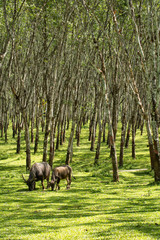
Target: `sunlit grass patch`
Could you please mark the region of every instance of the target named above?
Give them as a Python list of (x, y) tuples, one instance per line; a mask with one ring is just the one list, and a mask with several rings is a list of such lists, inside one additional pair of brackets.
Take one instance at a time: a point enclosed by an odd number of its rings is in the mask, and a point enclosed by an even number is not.
[[(81, 142), (79, 147), (76, 146), (76, 142), (74, 139), (73, 154), (73, 160), (71, 164), (73, 171), (73, 175), (77, 178), (72, 180), (71, 189), (66, 191), (66, 180), (60, 182), (61, 190), (56, 192), (49, 189), (42, 190), (41, 183), (37, 182), (35, 191), (29, 192), (27, 185), (23, 182), (22, 173), (27, 177), (28, 173), (25, 168), (25, 148), (24, 137), (22, 134), (22, 141), (21, 152), (18, 156), (15, 151), (16, 139), (11, 139), (11, 129), (9, 132), (8, 144), (4, 144), (4, 139), (0, 139), (0, 170), (1, 174), (0, 183), (0, 239), (10, 240), (51, 239), (65, 240), (98, 239), (104, 240), (109, 239), (137, 239), (143, 240), (159, 239), (160, 219), (160, 201), (160, 186), (154, 183), (154, 179), (153, 174), (150, 170), (150, 166), (149, 153), (147, 147), (147, 139), (145, 133), (141, 140), (140, 132), (137, 132), (136, 141), (136, 159), (132, 159), (131, 154), (131, 142), (128, 149), (124, 149), (124, 166), (119, 173), (119, 177), (120, 181), (116, 183), (112, 182), (112, 165), (110, 157), (110, 150), (105, 143), (101, 143), (101, 152), (98, 166), (94, 166), (95, 151), (90, 152), (90, 143), (88, 140), (88, 128), (82, 128)], [(56, 150), (54, 162), (54, 166), (64, 164), (66, 155), (68, 132), (66, 142)], [(34, 143), (31, 148), (32, 158), (32, 163), (42, 161), (42, 141), (37, 154), (33, 154)], [(116, 142), (117, 150), (117, 157), (119, 154), (119, 135)], [(148, 169), (137, 171), (123, 171), (127, 169)], [(39, 135), (43, 140), (43, 132)], [(48, 186), (45, 180), (44, 185)]]

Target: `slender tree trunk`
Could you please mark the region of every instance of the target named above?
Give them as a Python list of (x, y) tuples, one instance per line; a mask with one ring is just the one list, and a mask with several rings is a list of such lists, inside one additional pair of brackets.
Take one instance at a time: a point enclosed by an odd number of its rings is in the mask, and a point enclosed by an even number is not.
[(8, 111), (6, 111), (5, 114), (5, 125), (4, 129), (5, 133), (5, 143), (7, 143), (8, 139), (8, 118), (7, 114), (8, 116)]
[(96, 111), (94, 116), (92, 128), (91, 141), (91, 146), (90, 150), (93, 151), (94, 151), (95, 147), (95, 143), (96, 133)]
[(26, 170), (30, 170), (31, 166), (31, 161), (30, 146), (30, 139), (29, 128), (27, 118), (27, 114), (25, 109), (22, 114), (25, 127), (25, 133), (26, 149)]
[(129, 120), (128, 125), (126, 139), (125, 144), (125, 148), (128, 148), (130, 135), (131, 124), (131, 120)]
[(45, 134), (44, 138), (43, 151), (43, 161), (47, 161), (47, 155), (48, 139), (50, 131), (51, 113), (52, 115), (53, 107), (53, 98), (52, 101), (50, 97), (48, 97), (47, 102), (47, 106), (46, 119)]
[(93, 151), (94, 151), (95, 145), (96, 131), (96, 127), (97, 123), (96, 125), (97, 110), (97, 97), (98, 99), (97, 92), (97, 87), (95, 83), (95, 98), (94, 107), (91, 126), (92, 127), (91, 132), (91, 146), (90, 150)]
[(77, 106), (77, 101), (77, 99), (74, 106), (73, 105), (73, 110), (72, 125), (70, 135), (69, 141), (68, 144), (66, 159), (66, 164), (69, 165), (72, 160), (73, 148), (73, 140), (74, 134), (76, 123), (76, 114), (77, 108), (76, 110)]
[(57, 133), (56, 146), (56, 150), (60, 149), (59, 148), (59, 144), (60, 134), (60, 119), (58, 123)]
[(122, 106), (122, 121), (121, 136), (120, 151), (119, 162), (119, 166), (122, 167), (123, 167), (123, 162), (124, 146), (125, 142), (126, 126), (126, 114), (127, 110), (126, 108), (127, 106), (125, 102), (124, 102)]
[(34, 141), (34, 112), (31, 118), (31, 143), (35, 142)]
[(36, 107), (35, 102), (36, 102), (35, 97), (35, 87), (34, 89), (33, 92), (34, 90), (33, 96), (32, 105), (31, 120), (31, 143), (35, 142), (34, 141), (34, 129), (35, 115), (35, 111)]
[(116, 142), (117, 127), (117, 121), (118, 123), (117, 119), (118, 113), (117, 114), (118, 110), (118, 100), (117, 91), (115, 87), (115, 93), (113, 95), (113, 103), (112, 118), (112, 122), (114, 137), (114, 138)]
[(71, 161), (71, 157), (73, 150), (72, 146), (73, 144), (73, 139), (75, 127), (76, 123), (74, 118), (72, 121), (72, 126), (69, 140), (68, 144), (67, 153), (66, 160), (66, 164), (69, 165)]
[(82, 123), (81, 120), (81, 116), (80, 119), (77, 124), (76, 132), (77, 146), (80, 146), (80, 139), (81, 127)]
[(158, 182), (160, 181), (160, 156), (159, 141), (158, 129), (156, 121), (152, 121), (153, 136), (154, 142), (154, 154), (155, 152), (154, 157), (154, 173), (155, 181)]
[(115, 182), (119, 181), (118, 166), (117, 157), (115, 143), (114, 139), (114, 135), (112, 127), (110, 112), (108, 109), (109, 126), (109, 139), (111, 148), (112, 156), (111, 154), (112, 159), (113, 175), (113, 181)]
[(114, 141), (116, 141), (117, 128), (118, 118), (118, 107), (119, 109), (118, 102), (119, 99), (118, 94), (119, 94), (118, 81), (118, 55), (116, 55), (115, 66), (114, 72), (113, 75), (114, 75), (113, 78), (113, 102), (112, 117), (112, 124), (114, 136)]
[(96, 151), (95, 159), (94, 164), (97, 165), (99, 164), (99, 159), (100, 151), (101, 141), (102, 131), (101, 116), (101, 105), (100, 103), (98, 114), (98, 118), (99, 130), (98, 139)]
[(63, 142), (65, 142), (65, 138), (66, 130), (66, 117), (64, 121), (63, 132)]
[(149, 147), (150, 156), (151, 164), (151, 168), (153, 171), (154, 167), (154, 162), (155, 156), (153, 143), (151, 130), (149, 118), (147, 119), (146, 120), (146, 126), (148, 139)]
[(18, 130), (17, 139), (17, 148), (16, 153), (19, 154), (20, 153), (21, 141), (21, 127), (19, 122), (18, 126)]
[(36, 132), (35, 141), (34, 150), (34, 154), (37, 153), (39, 140), (39, 127), (40, 123), (39, 110), (37, 110), (36, 123)]
[(12, 120), (12, 137), (15, 138), (16, 133), (16, 129), (15, 116), (14, 116)]
[(91, 116), (89, 127), (89, 134), (88, 141), (91, 141), (92, 131), (92, 118)]
[[(42, 132), (44, 132), (45, 126), (44, 116), (42, 116), (41, 123)], [(43, 114), (43, 113), (42, 112), (42, 114)]]
[(4, 128), (4, 116), (3, 111), (4, 113), (3, 109), (4, 111), (4, 101), (2, 97), (1, 100), (1, 106), (0, 119), (0, 126), (1, 134), (1, 138), (3, 138)]
[[(102, 128), (103, 130), (102, 129), (103, 133), (103, 142), (106, 142), (106, 116), (104, 116)], [(105, 114), (105, 113), (104, 112), (104, 114)]]
[(60, 134), (60, 145), (63, 145), (63, 140), (64, 130), (63, 126), (64, 122), (62, 119), (61, 123)]
[(114, 139), (114, 135), (112, 126), (111, 115), (109, 107), (109, 103), (107, 90), (106, 79), (105, 75), (103, 72), (104, 84), (105, 96), (106, 104), (108, 111), (108, 129), (109, 143), (111, 147), (112, 156), (111, 154), (112, 159), (113, 175), (113, 181), (115, 182), (119, 181), (118, 166), (116, 150), (116, 148)]
[(49, 163), (52, 169), (54, 156), (55, 150), (55, 136), (56, 128), (55, 119), (56, 118), (52, 117), (51, 127), (50, 136), (50, 150), (49, 159)]
[(65, 128), (64, 125), (65, 125), (66, 111), (66, 107), (65, 105), (64, 110), (61, 114), (62, 114), (61, 128), (60, 133), (60, 145), (64, 145), (63, 144), (65, 138), (64, 136), (65, 134), (65, 130), (64, 132)]
[(132, 117), (132, 158), (135, 159), (136, 158), (135, 149), (135, 112), (134, 110)]
[(19, 113), (17, 120), (17, 126), (18, 130), (17, 139), (17, 148), (16, 153), (19, 154), (20, 153), (21, 145), (21, 135), (22, 125), (20, 117), (20, 115)]
[(3, 124), (3, 120), (1, 123), (1, 138), (3, 138), (3, 130), (4, 132)]

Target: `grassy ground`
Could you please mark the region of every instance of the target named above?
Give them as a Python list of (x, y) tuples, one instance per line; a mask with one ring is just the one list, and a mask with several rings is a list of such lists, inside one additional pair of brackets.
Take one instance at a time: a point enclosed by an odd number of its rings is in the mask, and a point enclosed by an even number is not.
[[(49, 190), (42, 191), (40, 183), (38, 181), (36, 191), (29, 192), (21, 177), (22, 173), (27, 175), (25, 171), (25, 157), (24, 138), (22, 135), (22, 149), (20, 155), (15, 154), (16, 150), (16, 140), (11, 138), (11, 132), (9, 132), (9, 139), (7, 144), (4, 144), (4, 139), (0, 139), (0, 239), (11, 240), (49, 239), (64, 240), (85, 239), (89, 240), (94, 239), (140, 239), (144, 240), (155, 239), (160, 239), (160, 186), (155, 184), (153, 175), (150, 171), (150, 163), (147, 145), (147, 138), (145, 134), (142, 136), (137, 131), (136, 142), (136, 159), (131, 159), (131, 146), (125, 150), (124, 165), (124, 169), (137, 169), (146, 168), (147, 170), (131, 172), (120, 171), (119, 174), (120, 179), (119, 183), (112, 183), (111, 159), (109, 157), (109, 150), (104, 142), (102, 145), (99, 166), (93, 166), (95, 152), (89, 152), (90, 144), (88, 141), (88, 129), (86, 125), (82, 131), (80, 148), (74, 142), (74, 152), (72, 166), (76, 180), (73, 179), (70, 191), (65, 189), (66, 185), (66, 181), (60, 181), (61, 190), (57, 192)], [(55, 154), (54, 166), (64, 164), (66, 154), (67, 138), (65, 143)], [(42, 161), (42, 141), (37, 155), (32, 154), (32, 163)], [(119, 155), (119, 147), (120, 133), (117, 137), (117, 155)], [(43, 135), (41, 135), (41, 142), (43, 139)]]

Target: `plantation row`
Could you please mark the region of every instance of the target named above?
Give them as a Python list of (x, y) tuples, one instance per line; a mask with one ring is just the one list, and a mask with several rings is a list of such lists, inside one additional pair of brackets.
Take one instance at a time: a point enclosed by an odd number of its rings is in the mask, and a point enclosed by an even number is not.
[[(79, 147), (81, 140), (81, 132), (82, 126), (89, 125), (89, 131), (90, 151), (96, 151), (94, 165), (99, 163), (101, 140), (109, 145), (112, 162), (113, 181), (119, 181), (118, 166), (123, 167), (124, 149), (128, 143), (129, 135), (132, 140), (132, 158), (136, 158), (135, 147), (135, 138), (137, 129), (141, 129), (142, 134), (144, 124), (147, 132), (151, 166), (154, 172), (154, 181), (160, 181), (160, 151), (159, 144), (160, 100), (160, 76), (159, 21), (160, 5), (158, 0), (135, 3), (131, 1), (76, 1), (63, 0), (57, 1), (47, 0), (35, 1), (21, 0), (9, 1), (3, 0), (0, 6), (0, 18), (2, 23), (0, 27), (1, 36), (0, 41), (0, 121), (1, 137), (5, 136), (5, 142), (7, 142), (7, 133), (9, 122), (12, 122), (13, 136), (17, 138), (17, 153), (20, 153), (22, 131), (25, 131), (26, 153), (26, 169), (31, 169), (31, 144), (34, 140), (34, 153), (38, 151), (39, 143), (40, 126), (44, 134), (43, 143), (43, 161), (48, 161), (52, 167), (55, 151), (65, 140), (65, 135), (67, 128), (70, 132), (65, 161), (68, 166), (72, 160), (73, 150), (73, 141), (75, 136)], [(116, 139), (118, 122), (121, 126), (120, 158), (117, 159)], [(97, 134), (98, 142), (94, 140)]]

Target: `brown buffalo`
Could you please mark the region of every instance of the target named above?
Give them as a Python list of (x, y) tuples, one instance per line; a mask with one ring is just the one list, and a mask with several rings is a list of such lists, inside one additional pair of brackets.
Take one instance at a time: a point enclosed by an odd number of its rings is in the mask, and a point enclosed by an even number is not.
[(56, 191), (58, 187), (58, 190), (60, 190), (60, 188), (59, 184), (61, 179), (66, 179), (67, 181), (67, 189), (70, 189), (71, 181), (71, 174), (75, 180), (75, 178), (72, 174), (72, 168), (70, 166), (66, 165), (62, 166), (60, 166), (53, 169), (51, 179), (50, 185), (53, 192), (55, 186), (56, 184)]
[(40, 163), (34, 163), (30, 171), (30, 174), (28, 180), (25, 179), (23, 175), (22, 176), (24, 180), (24, 181), (28, 186), (30, 191), (35, 190), (35, 182), (37, 181), (41, 181), (42, 187), (44, 190), (44, 184), (43, 182), (45, 178), (47, 181), (47, 188), (51, 185), (49, 184), (50, 172), (51, 168), (50, 165), (46, 162), (42, 162)]

